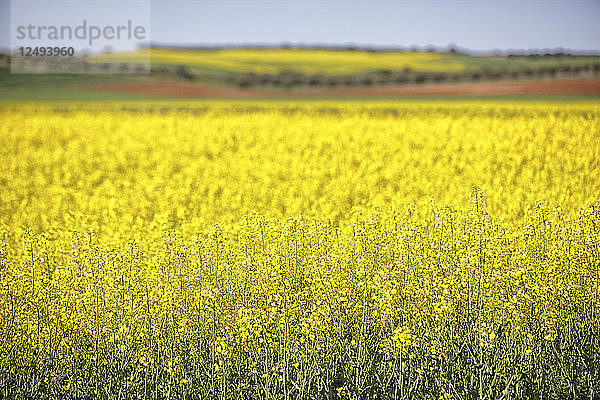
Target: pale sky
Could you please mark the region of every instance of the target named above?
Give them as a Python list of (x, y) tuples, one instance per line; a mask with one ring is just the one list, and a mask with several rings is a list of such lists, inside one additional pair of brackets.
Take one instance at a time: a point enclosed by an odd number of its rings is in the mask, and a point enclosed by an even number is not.
[[(450, 44), (473, 51), (549, 49), (562, 48), (600, 52), (600, 0), (580, 1), (547, 0), (465, 1), (376, 1), (331, 0), (213, 1), (149, 0), (151, 14), (151, 40), (158, 43), (203, 45), (218, 44), (276, 44), (287, 42), (294, 44), (346, 44), (390, 46), (428, 46), (445, 47)], [(0, 47), (7, 49), (10, 44), (10, 0), (0, 0)], [(86, 0), (95, 5), (93, 14), (101, 19), (110, 19), (115, 11), (115, 0)], [(39, 4), (58, 3), (65, 0), (47, 0)], [(105, 7), (97, 7), (98, 3), (105, 3)], [(75, 20), (80, 16), (72, 15)]]

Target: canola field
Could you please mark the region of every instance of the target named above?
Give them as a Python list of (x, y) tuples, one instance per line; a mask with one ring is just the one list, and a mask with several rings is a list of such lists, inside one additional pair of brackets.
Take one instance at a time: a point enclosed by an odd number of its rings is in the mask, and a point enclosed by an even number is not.
[(392, 73), (405, 72), (455, 74), (466, 74), (462, 78), (472, 79), (471, 73), (479, 72), (485, 76), (491, 72), (504, 73), (504, 79), (513, 77), (511, 71), (522, 77), (548, 76), (549, 70), (554, 69), (559, 74), (581, 68), (591, 71), (600, 60), (599, 56), (560, 56), (538, 57), (516, 56), (505, 57), (491, 56), (476, 56), (458, 53), (431, 51), (393, 51), (347, 50), (288, 48), (247, 48), (195, 49), (143, 48), (132, 52), (119, 52), (91, 55), (87, 60), (93, 63), (150, 63), (158, 70), (162, 67), (185, 66), (194, 74), (213, 76), (223, 74), (269, 74), (273, 75), (290, 73), (297, 74), (333, 76), (345, 76), (367, 74), (377, 74), (385, 76)]
[(94, 62), (111, 62), (115, 59), (133, 62), (146, 62), (150, 57), (154, 65), (184, 65), (209, 71), (220, 71), (244, 73), (248, 72), (277, 74), (283, 72), (319, 73), (328, 74), (347, 74), (385, 70), (401, 70), (407, 68), (418, 71), (439, 72), (462, 72), (466, 66), (462, 60), (445, 53), (425, 52), (401, 52), (397, 51), (379, 52), (350, 50), (286, 49), (227, 49), (205, 50), (169, 49), (153, 48), (155, 49), (141, 49), (131, 53), (118, 53), (98, 55), (89, 58)]
[(600, 105), (596, 103), (564, 104), (490, 102), (486, 103), (351, 103), (150, 102), (146, 103), (0, 104), (0, 393), (1, 398), (286, 399), (592, 399), (600, 397), (600, 326), (598, 300), (600, 269)]

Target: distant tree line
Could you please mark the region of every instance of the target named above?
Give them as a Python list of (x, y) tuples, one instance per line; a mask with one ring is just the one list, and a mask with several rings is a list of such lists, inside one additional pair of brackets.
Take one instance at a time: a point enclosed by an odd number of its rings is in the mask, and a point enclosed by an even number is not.
[(115, 74), (145, 74), (151, 71), (149, 64), (140, 63), (116, 62), (90, 62), (84, 57), (15, 57), (4, 53), (0, 53), (0, 64), (6, 67), (13, 66), (24, 72), (29, 71), (39, 73), (51, 72), (80, 73)]
[[(433, 72), (419, 71), (406, 68), (397, 70), (383, 69), (369, 72), (349, 74), (314, 74), (291, 71), (282, 71), (274, 74), (249, 72), (245, 73), (233, 73), (207, 74), (194, 71), (185, 65), (152, 65), (150, 72), (154, 75), (162, 78), (191, 81), (218, 83), (244, 88), (257, 87), (289, 88), (302, 87), (361, 87), (391, 85), (488, 81), (571, 77), (600, 76), (600, 61), (593, 61), (578, 63), (566, 61), (564, 57), (569, 55), (564, 53), (553, 54), (511, 55), (507, 57), (534, 58), (560, 57), (556, 64), (486, 67), (458, 72)], [(24, 64), (22, 66), (33, 70), (58, 69), (65, 71), (90, 72), (110, 74), (122, 73), (139, 74), (148, 72), (147, 65), (122, 63), (91, 63), (83, 58), (63, 59), (52, 59), (40, 57), (19, 57), (15, 62)], [(0, 64), (10, 65), (11, 61), (10, 55), (0, 53)]]
[(242, 49), (250, 50), (271, 49), (327, 50), (330, 51), (357, 51), (380, 52), (403, 52), (407, 53), (424, 52), (450, 53), (455, 54), (478, 55), (518, 57), (554, 57), (577, 56), (585, 55), (590, 56), (598, 56), (600, 53), (596, 51), (584, 51), (572, 50), (561, 47), (550, 49), (508, 50), (474, 51), (451, 44), (444, 46), (436, 46), (432, 45), (420, 46), (414, 45), (410, 46), (390, 45), (365, 45), (350, 43), (337, 44), (319, 43), (299, 43), (283, 42), (274, 44), (262, 43), (212, 44), (182, 45), (151, 43), (149, 46), (141, 48), (160, 49), (199, 50), (219, 50)]
[[(525, 67), (508, 69), (490, 68), (460, 72), (431, 72), (417, 71), (407, 68), (398, 71), (385, 69), (364, 73), (341, 75), (310, 74), (288, 71), (272, 74), (245, 73), (228, 75), (223, 78), (223, 83), (243, 87), (250, 87), (269, 86), (286, 88), (299, 87), (358, 87), (362, 86), (437, 83), (469, 82), (482, 81), (532, 79), (568, 77), (600, 76), (600, 62), (577, 65), (562, 64), (554, 66)], [(186, 79), (198, 79), (192, 74), (188, 72), (184, 75)]]

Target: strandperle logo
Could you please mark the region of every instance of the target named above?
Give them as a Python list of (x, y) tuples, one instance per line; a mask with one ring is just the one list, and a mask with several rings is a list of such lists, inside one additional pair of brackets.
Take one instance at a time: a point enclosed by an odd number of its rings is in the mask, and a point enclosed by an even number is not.
[(141, 25), (135, 25), (131, 20), (127, 20), (127, 24), (115, 25), (107, 25), (101, 26), (89, 24), (85, 18), (81, 25), (74, 26), (66, 25), (57, 26), (51, 25), (21, 25), (16, 27), (16, 39), (21, 40), (86, 40), (91, 47), (95, 41), (103, 39), (106, 40), (146, 40), (146, 28)]

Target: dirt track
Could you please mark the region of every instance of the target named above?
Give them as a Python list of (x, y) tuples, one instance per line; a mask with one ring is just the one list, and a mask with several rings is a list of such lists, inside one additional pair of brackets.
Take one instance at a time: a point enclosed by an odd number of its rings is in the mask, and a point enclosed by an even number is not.
[(484, 96), (507, 95), (563, 95), (600, 94), (600, 78), (538, 80), (516, 81), (482, 82), (393, 86), (329, 89), (266, 90), (256, 89), (242, 89), (189, 83), (171, 82), (112, 84), (88, 87), (95, 90), (167, 97), (200, 98), (267, 98), (324, 97), (337, 96), (341, 97), (400, 96), (435, 96)]

